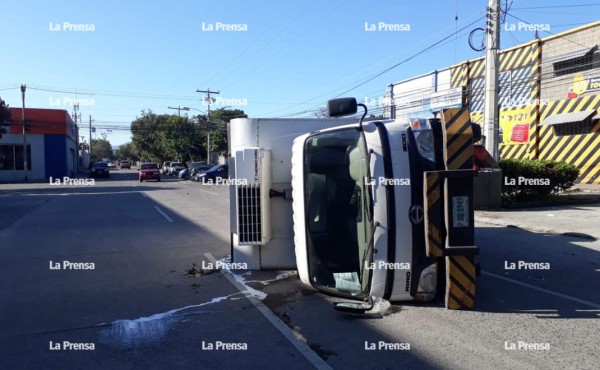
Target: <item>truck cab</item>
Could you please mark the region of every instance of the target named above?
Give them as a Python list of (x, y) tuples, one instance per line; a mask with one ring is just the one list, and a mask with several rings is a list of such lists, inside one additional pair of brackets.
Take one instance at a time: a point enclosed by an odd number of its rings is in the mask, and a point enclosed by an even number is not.
[(303, 135), (295, 140), (292, 152), (293, 180), (293, 199), (295, 246), (299, 274), (302, 281), (326, 293), (342, 297), (360, 299), (375, 296), (397, 301), (414, 299), (431, 300), (436, 292), (436, 259), (425, 257), (423, 219), (422, 172), (435, 170), (433, 139), (428, 120), (394, 120), (366, 122), (362, 127), (358, 124), (329, 129)]

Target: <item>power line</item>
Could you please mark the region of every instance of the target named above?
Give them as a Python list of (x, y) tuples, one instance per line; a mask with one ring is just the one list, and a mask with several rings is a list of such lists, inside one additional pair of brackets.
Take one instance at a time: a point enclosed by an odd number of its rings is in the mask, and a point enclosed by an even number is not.
[[(452, 33), (415, 54), (388, 68), (372, 76), (361, 82), (349, 89), (340, 94), (339, 94), (334, 97), (339, 97), (346, 94), (384, 74), (413, 59), (420, 55), (437, 48), (442, 46), (452, 41), (452, 37), (455, 35)], [(300, 115), (306, 113), (312, 113), (308, 109), (303, 111), (294, 113), (282, 116), (284, 117), (288, 117)], [(483, 18), (482, 16), (476, 20), (465, 26), (458, 31), (461, 32), (468, 28)], [(324, 94), (319, 97), (321, 97), (329, 94)], [(316, 100), (314, 98), (310, 100)], [(341, 89), (337, 89), (336, 91)]]
[[(320, 95), (288, 107), (282, 108), (262, 114), (264, 116), (271, 116), (275, 113), (284, 110), (288, 110), (298, 106), (311, 104), (311, 102), (318, 100), (324, 97), (330, 97), (339, 91), (348, 88), (359, 81), (354, 81), (352, 82)], [(439, 34), (443, 34), (445, 31), (455, 27), (451, 26), (437, 33), (415, 43), (413, 43), (408, 47), (397, 52), (385, 58), (379, 60), (368, 67), (356, 71), (353, 75), (355, 75), (362, 71), (370, 69), (377, 65), (381, 64), (387, 60), (392, 59), (399, 55), (404, 55), (406, 51), (414, 47), (414, 45), (430, 39)], [(471, 19), (476, 17), (475, 21), (464, 27), (467, 28), (484, 18), (481, 11), (479, 11), (467, 19)], [(349, 76), (347, 76), (342, 81), (347, 80)], [(450, 37), (454, 35), (453, 32)]]
[(596, 6), (600, 6), (600, 3), (591, 3), (589, 4), (572, 4), (566, 5), (546, 6), (522, 7), (514, 8), (513, 7), (514, 10), (529, 9), (541, 9), (562, 8), (566, 8), (581, 7)]

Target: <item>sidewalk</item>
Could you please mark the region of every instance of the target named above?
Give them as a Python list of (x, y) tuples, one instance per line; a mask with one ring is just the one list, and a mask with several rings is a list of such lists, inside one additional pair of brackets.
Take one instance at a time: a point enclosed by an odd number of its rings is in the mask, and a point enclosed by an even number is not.
[(481, 226), (481, 224), (489, 224), (507, 227), (517, 227), (531, 231), (558, 234), (577, 236), (588, 239), (600, 239), (600, 204), (588, 204), (586, 205), (570, 205), (547, 207), (502, 210), (498, 211), (476, 211), (475, 216), (476, 226)]
[(584, 193), (600, 193), (600, 184), (575, 184), (573, 188), (574, 191)]

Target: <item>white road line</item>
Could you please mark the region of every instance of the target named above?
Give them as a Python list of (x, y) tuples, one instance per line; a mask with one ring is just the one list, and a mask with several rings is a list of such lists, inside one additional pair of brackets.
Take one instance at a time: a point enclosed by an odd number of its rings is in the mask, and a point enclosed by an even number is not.
[(148, 195), (143, 192), (140, 192), (140, 195), (141, 193), (144, 197), (149, 198)]
[(161, 210), (158, 206), (154, 206), (154, 207), (166, 220), (170, 222), (174, 222), (170, 217)]
[(481, 274), (488, 276), (508, 282), (517, 285), (525, 287), (541, 292), (552, 295), (558, 297), (585, 305), (593, 308), (600, 309), (600, 304), (595, 303), (560, 293), (549, 290), (525, 283), (499, 275), (483, 271), (482, 270)]
[(197, 189), (197, 190), (208, 193), (216, 195), (218, 195), (218, 193), (213, 192), (201, 189)]
[[(331, 366), (320, 357), (303, 341), (296, 336), (292, 330), (263, 303), (258, 299), (253, 296), (244, 294), (246, 297), (255, 307), (288, 341), (313, 365), (315, 369), (320, 369), (327, 370), (332, 369)], [(247, 289), (233, 277), (231, 273), (223, 270), (221, 272), (227, 280), (241, 292), (247, 291)], [(215, 267), (217, 261), (211, 253), (203, 253)]]

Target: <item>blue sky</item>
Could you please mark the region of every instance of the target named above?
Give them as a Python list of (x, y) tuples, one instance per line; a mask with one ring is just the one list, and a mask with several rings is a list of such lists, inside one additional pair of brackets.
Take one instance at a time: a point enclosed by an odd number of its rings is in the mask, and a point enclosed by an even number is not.
[[(482, 55), (468, 47), (467, 34), (476, 27), (483, 27), (487, 0), (357, 1), (353, 0), (259, 1), (226, 0), (220, 1), (150, 1), (146, 3), (110, 0), (66, 1), (2, 1), (3, 20), (0, 24), (3, 51), (0, 60), (0, 97), (13, 107), (21, 106), (19, 84), (27, 84), (26, 103), (28, 107), (65, 109), (72, 113), (72, 99), (83, 99), (80, 112), (86, 124), (91, 114), (98, 134), (111, 128), (108, 138), (115, 145), (129, 141), (129, 124), (144, 108), (159, 113), (178, 113), (167, 106), (185, 106), (204, 111), (197, 89), (220, 90), (222, 99), (231, 99), (211, 108), (242, 103), (236, 107), (253, 117), (280, 117), (306, 111), (308, 116), (328, 99), (344, 93), (374, 75), (398, 63), (464, 27), (468, 27), (432, 50), (417, 57), (345, 94), (362, 100), (382, 96), (388, 84)], [(570, 4), (556, 0), (513, 0), (507, 22), (517, 24), (521, 20), (550, 27), (550, 32), (555, 33), (600, 19), (600, 2), (577, 0)], [(501, 46), (505, 48), (533, 39), (533, 31), (502, 31)], [(401, 25), (402, 31), (365, 31), (365, 23), (379, 27), (379, 22)], [(209, 25), (217, 26), (217, 22), (239, 25), (247, 31), (206, 31)], [(94, 31), (62, 30), (64, 23), (93, 25)], [(551, 35), (541, 31), (542, 37)], [(52, 31), (58, 25), (61, 31)]]

